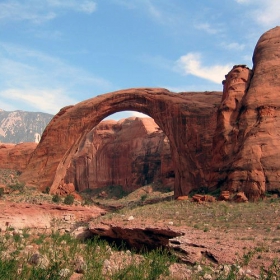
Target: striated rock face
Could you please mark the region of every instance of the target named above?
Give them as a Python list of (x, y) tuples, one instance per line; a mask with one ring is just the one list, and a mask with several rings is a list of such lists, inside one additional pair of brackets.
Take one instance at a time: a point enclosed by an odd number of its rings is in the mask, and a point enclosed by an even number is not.
[(13, 169), (19, 171), (23, 171), (26, 167), (32, 153), (35, 149), (37, 147), (37, 143), (33, 143), (7, 144), (1, 144), (0, 142), (0, 169)]
[(73, 183), (78, 191), (112, 185), (121, 185), (127, 191), (132, 191), (142, 186), (156, 181), (160, 181), (167, 185), (173, 186), (174, 180), (174, 169), (170, 154), (170, 148), (168, 139), (151, 118), (129, 118), (118, 121), (108, 120), (102, 122), (89, 132), (81, 142), (77, 152), (73, 156), (65, 177), (64, 181), (68, 183)]
[(280, 27), (276, 27), (262, 35), (257, 44), (254, 52), (253, 59), (254, 66), (252, 71), (242, 66), (235, 67), (228, 75), (224, 85), (223, 101), (219, 108), (218, 119), (218, 124), (214, 140), (213, 164), (215, 168), (210, 182), (217, 186), (217, 182), (224, 189), (234, 192), (243, 191), (250, 200), (255, 200), (263, 196), (265, 191), (280, 190), (279, 184), (280, 174), (280, 162), (279, 158), (280, 148), (280, 135), (279, 131), (280, 125), (280, 81), (279, 77), (280, 73)]
[(206, 177), (209, 172), (209, 165), (211, 158), (212, 140), (216, 125), (216, 108), (221, 98), (221, 93), (217, 92), (193, 93), (184, 93), (176, 94), (164, 89), (139, 88), (119, 91), (102, 95), (62, 109), (52, 120), (44, 131), (41, 141), (32, 155), (29, 165), (20, 178), (29, 184), (39, 185), (42, 190), (51, 185), (51, 191), (55, 192), (71, 165), (72, 159), (85, 139), (87, 134), (104, 118), (116, 112), (126, 110), (135, 110), (146, 114), (153, 118), (156, 123), (162, 130), (169, 140), (172, 158), (174, 165), (175, 180), (174, 184), (176, 197), (187, 193), (194, 188), (206, 185)]

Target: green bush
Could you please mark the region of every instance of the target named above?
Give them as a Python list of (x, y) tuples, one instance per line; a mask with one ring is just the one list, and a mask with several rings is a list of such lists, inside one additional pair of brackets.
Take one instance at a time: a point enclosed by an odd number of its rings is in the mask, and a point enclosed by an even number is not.
[(8, 186), (12, 191), (16, 191), (23, 192), (25, 184), (23, 183), (17, 182), (19, 183), (16, 183), (8, 185)]
[(48, 194), (50, 193), (50, 187), (48, 185), (44, 191), (42, 192)]
[(71, 205), (74, 203), (74, 196), (70, 194), (66, 196), (64, 200), (64, 204)]
[(61, 200), (60, 196), (57, 194), (56, 194), (52, 197), (52, 201), (56, 203), (59, 203)]

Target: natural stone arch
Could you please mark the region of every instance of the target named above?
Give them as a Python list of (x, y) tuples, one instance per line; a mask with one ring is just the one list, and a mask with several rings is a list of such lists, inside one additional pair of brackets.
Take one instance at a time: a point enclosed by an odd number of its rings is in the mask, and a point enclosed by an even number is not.
[(192, 93), (184, 93), (176, 94), (162, 88), (135, 88), (104, 94), (81, 102), (74, 106), (65, 107), (54, 117), (45, 130), (38, 146), (31, 158), (27, 168), (21, 176), (21, 180), (34, 185), (39, 185), (41, 190), (51, 185), (51, 192), (55, 190), (64, 176), (69, 165), (71, 157), (75, 152), (83, 136), (106, 117), (114, 113), (127, 110), (132, 110), (144, 113), (153, 118), (169, 139), (172, 157), (175, 170), (175, 197), (187, 194), (193, 189), (202, 185), (206, 185), (206, 178), (209, 167), (207, 163), (211, 157), (212, 136), (214, 132), (216, 120), (216, 105), (220, 100), (222, 94), (218, 92)]

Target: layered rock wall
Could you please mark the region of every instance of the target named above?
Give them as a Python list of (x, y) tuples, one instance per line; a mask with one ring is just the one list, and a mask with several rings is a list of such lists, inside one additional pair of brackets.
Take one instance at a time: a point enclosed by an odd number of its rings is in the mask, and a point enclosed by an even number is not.
[[(249, 199), (254, 200), (264, 196), (265, 191), (280, 191), (279, 181), (280, 179), (280, 161), (279, 157), (280, 151), (280, 79), (280, 27), (277, 27), (263, 34), (259, 40), (254, 51), (253, 60), (253, 67), (252, 71), (242, 66), (235, 67), (228, 75), (224, 86), (224, 92), (222, 104), (219, 108), (218, 119), (218, 124), (214, 140), (213, 159), (213, 165), (215, 168), (210, 181), (216, 187), (220, 184), (221, 187), (232, 192), (244, 191)], [(238, 93), (239, 98), (235, 98)]]
[(78, 191), (113, 185), (121, 185), (125, 191), (132, 191), (142, 186), (150, 183), (159, 181), (172, 188), (174, 183), (174, 167), (171, 159), (169, 142), (167, 138), (151, 118), (134, 118), (136, 117), (115, 121), (103, 121), (88, 133), (81, 142), (77, 152), (73, 155), (70, 166), (67, 170), (64, 180), (67, 184), (73, 183)]

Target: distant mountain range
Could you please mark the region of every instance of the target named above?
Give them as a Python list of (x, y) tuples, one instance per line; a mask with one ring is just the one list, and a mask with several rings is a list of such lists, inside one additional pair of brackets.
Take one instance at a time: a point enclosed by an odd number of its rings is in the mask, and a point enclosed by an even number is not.
[(38, 112), (14, 111), (5, 111), (0, 109), (0, 142), (5, 143), (35, 142), (39, 142), (42, 134), (45, 128), (50, 121), (52, 119), (53, 115), (45, 113)]

